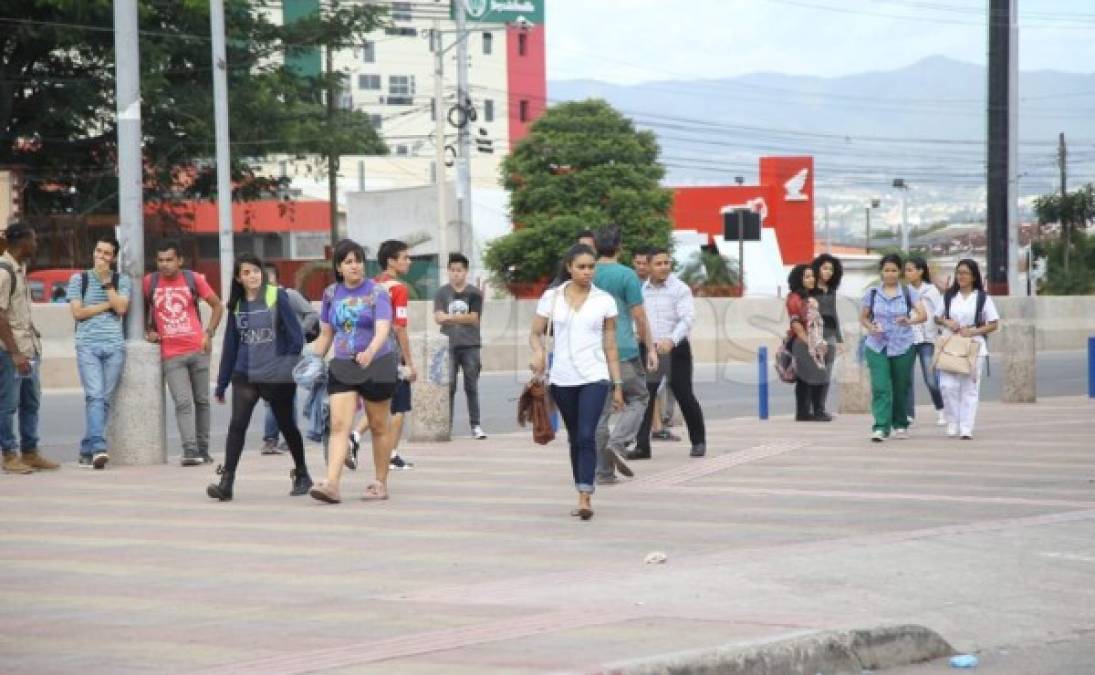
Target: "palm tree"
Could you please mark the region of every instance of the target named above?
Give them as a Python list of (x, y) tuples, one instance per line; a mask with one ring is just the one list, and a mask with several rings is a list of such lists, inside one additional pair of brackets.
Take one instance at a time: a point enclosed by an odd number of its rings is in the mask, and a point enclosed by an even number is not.
[(679, 278), (691, 287), (697, 295), (712, 297), (717, 296), (723, 297), (741, 294), (741, 281), (738, 262), (720, 254), (715, 247), (703, 247), (691, 256), (680, 272)]

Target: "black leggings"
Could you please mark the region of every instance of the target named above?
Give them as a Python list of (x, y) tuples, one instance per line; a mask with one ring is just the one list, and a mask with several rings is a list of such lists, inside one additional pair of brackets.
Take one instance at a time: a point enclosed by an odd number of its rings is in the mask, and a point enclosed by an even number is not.
[(247, 429), (250, 425), (253, 411), (260, 398), (270, 403), (274, 415), (279, 429), (287, 442), (297, 473), (307, 473), (302, 437), (296, 422), (294, 403), (296, 387), (295, 383), (273, 383), (269, 384), (253, 383), (242, 377), (234, 377), (232, 381), (232, 414), (227, 439), (226, 448), (225, 471), (236, 472), (242, 452)]

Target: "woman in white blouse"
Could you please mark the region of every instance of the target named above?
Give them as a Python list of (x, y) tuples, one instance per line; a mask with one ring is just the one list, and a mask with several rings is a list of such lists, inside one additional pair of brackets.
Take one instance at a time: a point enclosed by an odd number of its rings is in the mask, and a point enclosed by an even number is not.
[[(938, 372), (932, 367), (935, 343), (939, 330), (933, 320), (912, 326), (914, 337), (913, 351), (937, 414), (937, 426), (944, 426), (946, 422), (944, 411), (944, 404), (940, 388)], [(931, 280), (929, 266), (922, 256), (911, 256), (905, 263), (904, 272), (905, 280), (911, 288), (915, 289), (924, 305), (929, 317), (935, 317), (943, 302), (942, 294)], [(915, 417), (915, 362), (914, 371), (910, 377), (906, 401), (907, 413), (910, 423)]]
[(588, 521), (593, 515), (591, 498), (595, 488), (596, 452), (596, 429), (610, 390), (615, 411), (621, 410), (624, 404), (616, 338), (617, 305), (614, 297), (592, 285), (596, 262), (594, 251), (583, 243), (572, 247), (565, 256), (562, 283), (546, 291), (540, 299), (532, 325), (530, 339), (532, 354), (530, 366), (534, 376), (543, 377), (547, 361), (544, 339), (550, 321), (552, 336), (552, 361), (549, 378), (551, 395), (567, 429), (573, 478), (578, 492), (578, 505), (570, 514)]
[(986, 293), (978, 265), (973, 259), (963, 259), (957, 263), (953, 285), (944, 293), (943, 303), (937, 310), (935, 323), (944, 328), (944, 335), (958, 334), (964, 337), (971, 337), (981, 345), (976, 363), (969, 375), (964, 375), (940, 371), (940, 386), (943, 396), (947, 426), (947, 435), (951, 437), (960, 436), (965, 440), (972, 439), (978, 401), (981, 376), (984, 361), (988, 354), (987, 343), (984, 336), (997, 330), (999, 322), (999, 316), (992, 300)]

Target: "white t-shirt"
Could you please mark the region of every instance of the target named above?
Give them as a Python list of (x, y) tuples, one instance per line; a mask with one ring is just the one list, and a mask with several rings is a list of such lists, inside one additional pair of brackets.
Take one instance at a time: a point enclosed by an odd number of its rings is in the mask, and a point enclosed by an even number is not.
[(616, 301), (611, 295), (593, 285), (587, 298), (578, 311), (574, 312), (564, 296), (569, 282), (544, 292), (537, 306), (536, 315), (549, 319), (549, 324), (553, 326), (554, 344), (550, 378), (551, 383), (560, 386), (578, 386), (610, 379), (604, 348), (604, 323), (606, 319), (616, 317), (618, 313)]
[(917, 291), (929, 318), (924, 323), (913, 325), (914, 342), (918, 344), (927, 342), (934, 343), (939, 334), (939, 328), (931, 318), (942, 312), (943, 302), (942, 295), (933, 283), (922, 283), (919, 287), (910, 286)]
[[(976, 309), (978, 293), (972, 290), (965, 298), (960, 291), (951, 300), (949, 312), (950, 319), (956, 320), (960, 327), (972, 327), (976, 325)], [(983, 312), (983, 321), (985, 325), (999, 320), (999, 315), (996, 309), (991, 296), (986, 296)], [(983, 336), (977, 335), (974, 339), (981, 344), (979, 356), (984, 357), (988, 355), (987, 344)], [(943, 317), (944, 313), (944, 304), (941, 300), (936, 311), (936, 316)], [(941, 328), (944, 335), (951, 335), (950, 331), (945, 328)]]

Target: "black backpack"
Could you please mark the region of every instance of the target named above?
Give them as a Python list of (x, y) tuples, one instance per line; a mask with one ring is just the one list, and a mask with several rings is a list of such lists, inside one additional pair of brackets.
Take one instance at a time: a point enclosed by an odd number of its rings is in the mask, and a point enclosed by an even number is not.
[[(911, 295), (908, 288), (905, 284), (900, 284), (906, 303), (907, 309), (907, 316), (910, 316), (913, 308), (911, 299)], [(871, 289), (869, 300), (869, 320), (874, 323), (874, 305), (877, 294), (877, 287)]]
[[(153, 272), (150, 276), (149, 292), (145, 297), (146, 320), (149, 328), (155, 330), (155, 320), (152, 311), (152, 307), (155, 290), (158, 286), (160, 278), (160, 272)], [(184, 278), (187, 287), (190, 293), (190, 297), (198, 318), (199, 326), (202, 322), (195, 276), (193, 272), (189, 270), (184, 269), (180, 271)]]

